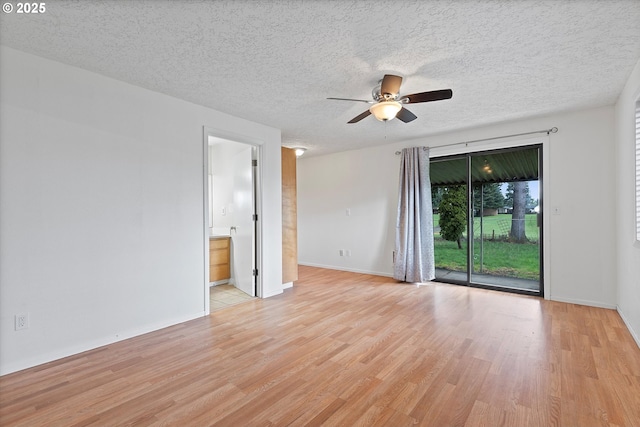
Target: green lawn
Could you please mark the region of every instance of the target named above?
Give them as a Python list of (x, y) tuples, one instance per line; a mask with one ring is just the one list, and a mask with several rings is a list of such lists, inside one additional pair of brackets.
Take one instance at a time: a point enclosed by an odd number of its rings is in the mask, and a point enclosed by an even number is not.
[[(476, 237), (474, 244), (474, 262), (473, 271), (477, 273), (483, 273), (503, 276), (539, 280), (539, 247), (537, 243), (539, 239), (539, 229), (536, 223), (536, 214), (528, 214), (525, 219), (526, 223), (525, 231), (527, 238), (535, 243), (516, 244), (503, 240), (497, 240), (501, 236), (507, 236), (510, 229), (511, 215), (501, 213), (501, 215), (484, 218), (484, 232), (485, 238), (483, 246), (484, 252), (483, 257), (480, 256), (479, 227), (479, 218), (474, 218), (475, 223)], [(456, 242), (451, 242), (440, 238), (439, 232), (435, 232), (435, 255), (436, 267), (457, 271), (466, 271), (467, 254), (466, 247), (467, 241), (463, 239), (463, 249), (458, 249)], [(435, 214), (434, 219), (434, 226), (438, 226), (439, 215)], [(496, 241), (490, 240), (495, 231)], [(479, 265), (482, 257), (483, 265)]]
[[(483, 217), (483, 234), (485, 235), (485, 239), (489, 238), (495, 234), (496, 238), (503, 237), (507, 237), (511, 228), (512, 214), (500, 214), (496, 216), (489, 216)], [(525, 217), (525, 234), (529, 240), (537, 242), (539, 239), (539, 228), (537, 225), (537, 214), (527, 214)], [(474, 233), (478, 238), (480, 234), (480, 217), (474, 217)], [(433, 222), (435, 227), (439, 227), (439, 214), (433, 214)], [(466, 237), (466, 232), (464, 234)]]

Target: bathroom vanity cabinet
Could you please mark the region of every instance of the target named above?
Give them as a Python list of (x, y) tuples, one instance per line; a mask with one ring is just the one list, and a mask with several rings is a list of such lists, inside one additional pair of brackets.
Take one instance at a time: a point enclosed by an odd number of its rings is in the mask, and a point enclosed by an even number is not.
[(210, 261), (210, 277), (209, 281), (212, 282), (224, 280), (228, 280), (230, 277), (230, 237), (222, 236), (220, 237), (210, 237), (209, 243)]

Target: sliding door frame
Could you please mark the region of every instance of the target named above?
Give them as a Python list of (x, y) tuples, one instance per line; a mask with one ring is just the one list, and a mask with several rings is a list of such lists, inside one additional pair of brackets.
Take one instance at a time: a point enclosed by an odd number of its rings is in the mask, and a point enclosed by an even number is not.
[[(467, 166), (467, 274), (466, 284), (459, 281), (451, 281), (452, 283), (481, 288), (538, 296), (548, 299), (551, 293), (550, 266), (550, 251), (548, 245), (548, 228), (544, 224), (548, 224), (549, 214), (543, 203), (549, 188), (546, 169), (549, 162), (549, 135), (543, 135), (528, 138), (495, 140), (490, 142), (464, 143), (440, 147), (436, 146), (430, 147), (430, 158), (434, 159), (457, 158), (466, 156)], [(539, 248), (540, 252), (540, 262), (539, 293), (515, 288), (507, 288), (471, 282), (472, 255), (471, 242), (473, 230), (473, 208), (472, 201), (473, 191), (470, 180), (471, 174), (471, 156), (497, 150), (519, 149), (538, 148), (539, 154), (538, 180), (541, 184), (539, 188), (539, 206), (542, 212), (542, 220), (540, 224)]]

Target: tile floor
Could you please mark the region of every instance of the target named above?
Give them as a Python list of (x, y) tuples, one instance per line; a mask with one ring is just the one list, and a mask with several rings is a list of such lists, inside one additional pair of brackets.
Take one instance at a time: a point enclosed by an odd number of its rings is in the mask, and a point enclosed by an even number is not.
[(234, 285), (225, 284), (210, 287), (210, 312), (212, 312), (226, 308), (255, 298), (238, 289)]

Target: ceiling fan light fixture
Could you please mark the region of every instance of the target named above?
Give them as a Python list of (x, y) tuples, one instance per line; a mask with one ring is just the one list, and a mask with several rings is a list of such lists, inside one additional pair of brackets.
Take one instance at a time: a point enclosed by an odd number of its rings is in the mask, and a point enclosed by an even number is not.
[(374, 116), (377, 120), (381, 121), (385, 121), (392, 120), (402, 108), (401, 104), (396, 101), (382, 101), (371, 106), (369, 110)]

